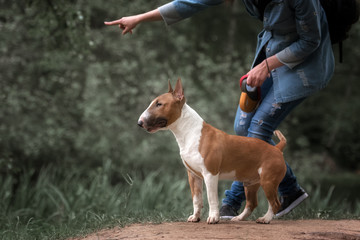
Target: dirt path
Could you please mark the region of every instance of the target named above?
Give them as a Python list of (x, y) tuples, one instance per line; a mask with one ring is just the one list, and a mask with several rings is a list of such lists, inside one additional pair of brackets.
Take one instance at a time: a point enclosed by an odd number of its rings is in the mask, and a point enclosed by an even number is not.
[(345, 240), (360, 240), (360, 220), (298, 220), (294, 221), (288, 220), (274, 220), (271, 224), (265, 225), (256, 224), (254, 221), (237, 222), (223, 221), (218, 224), (213, 225), (209, 225), (204, 222), (196, 223), (179, 222), (156, 224), (136, 224), (122, 228), (105, 229), (83, 238), (78, 238), (73, 240), (106, 240), (129, 239), (146, 239), (150, 240), (159, 239), (229, 239), (266, 240), (270, 239), (283, 240), (297, 239), (336, 240), (340, 239)]

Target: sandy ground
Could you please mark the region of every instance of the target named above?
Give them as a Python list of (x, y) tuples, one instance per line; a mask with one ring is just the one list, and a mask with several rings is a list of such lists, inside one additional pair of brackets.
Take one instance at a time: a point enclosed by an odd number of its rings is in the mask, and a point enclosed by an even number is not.
[(313, 240), (360, 240), (360, 220), (298, 220), (294, 221), (290, 220), (274, 220), (268, 225), (257, 224), (253, 221), (236, 222), (224, 221), (214, 225), (209, 225), (205, 222), (196, 223), (176, 222), (157, 224), (136, 224), (121, 228), (117, 227), (112, 229), (105, 229), (85, 237), (72, 240), (106, 240), (129, 239), (147, 239), (151, 240), (158, 239), (226, 239), (269, 240), (273, 239), (280, 240), (300, 239)]

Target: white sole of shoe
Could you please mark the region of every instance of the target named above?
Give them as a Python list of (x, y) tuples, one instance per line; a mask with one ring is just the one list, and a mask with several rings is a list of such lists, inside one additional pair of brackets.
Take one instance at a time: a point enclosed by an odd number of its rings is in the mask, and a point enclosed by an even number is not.
[(223, 220), (230, 220), (236, 216), (220, 216), (220, 219)]
[(285, 215), (295, 208), (296, 207), (309, 196), (308, 195), (306, 192), (302, 195), (287, 207), (287, 208), (280, 212), (275, 215), (276, 219), (277, 218), (281, 217)]

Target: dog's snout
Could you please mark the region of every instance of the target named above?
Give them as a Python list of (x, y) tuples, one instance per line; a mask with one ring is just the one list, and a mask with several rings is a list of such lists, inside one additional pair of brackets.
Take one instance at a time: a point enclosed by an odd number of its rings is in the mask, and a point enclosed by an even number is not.
[(139, 120), (137, 124), (138, 126), (143, 128), (143, 126), (144, 122), (141, 120)]

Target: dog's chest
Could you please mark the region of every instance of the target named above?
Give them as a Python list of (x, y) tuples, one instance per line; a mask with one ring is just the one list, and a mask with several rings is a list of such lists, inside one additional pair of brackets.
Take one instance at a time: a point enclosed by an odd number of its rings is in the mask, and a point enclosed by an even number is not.
[(191, 149), (181, 150), (180, 148), (180, 155), (185, 167), (193, 171), (202, 172), (204, 164), (204, 161), (198, 149)]
[(204, 160), (200, 153), (199, 148), (201, 137), (202, 124), (198, 126), (194, 126), (190, 129), (192, 130), (184, 131), (184, 135), (177, 135), (176, 138), (177, 141), (179, 146), (180, 154), (182, 161), (186, 168), (192, 171), (201, 172), (199, 173), (203, 172), (204, 168)]
[(199, 129), (193, 129), (192, 134), (190, 135), (182, 141), (179, 139), (177, 139), (179, 146), (180, 151), (180, 155), (185, 166), (187, 168), (192, 171), (201, 172), (203, 172), (204, 168), (204, 160), (199, 151), (199, 147), (201, 136), (201, 128)]
[(202, 118), (191, 108), (186, 104), (185, 104), (182, 110), (182, 114), (180, 118), (175, 121), (169, 128), (173, 133), (179, 146), (180, 151), (180, 155), (185, 166), (185, 167), (194, 172), (203, 173), (205, 169), (204, 160), (199, 151), (200, 142), (202, 135), (202, 131), (204, 122)]

